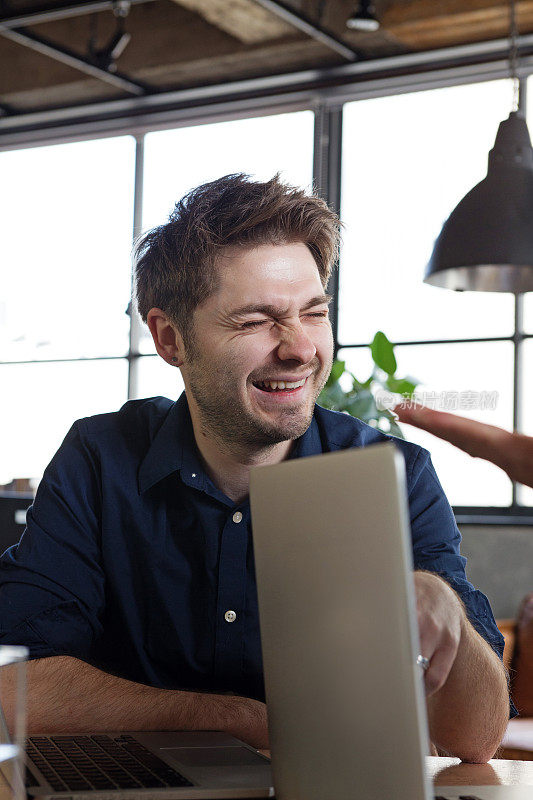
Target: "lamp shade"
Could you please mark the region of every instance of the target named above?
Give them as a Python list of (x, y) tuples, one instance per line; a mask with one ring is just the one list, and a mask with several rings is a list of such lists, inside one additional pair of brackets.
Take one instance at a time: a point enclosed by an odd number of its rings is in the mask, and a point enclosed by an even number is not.
[(512, 112), (507, 120), (500, 123), (494, 146), (489, 155), (487, 176), (462, 199), (446, 221), (437, 240), (424, 277), (426, 283), (448, 289), (522, 293), (533, 290), (533, 151), (526, 121), (520, 112)]

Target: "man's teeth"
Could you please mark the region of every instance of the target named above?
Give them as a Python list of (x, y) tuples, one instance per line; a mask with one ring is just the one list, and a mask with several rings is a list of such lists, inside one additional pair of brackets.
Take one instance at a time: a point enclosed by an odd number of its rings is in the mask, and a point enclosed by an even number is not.
[(259, 385), (275, 390), (294, 389), (304, 385), (306, 380), (307, 379), (303, 379), (295, 382), (275, 381), (262, 381)]

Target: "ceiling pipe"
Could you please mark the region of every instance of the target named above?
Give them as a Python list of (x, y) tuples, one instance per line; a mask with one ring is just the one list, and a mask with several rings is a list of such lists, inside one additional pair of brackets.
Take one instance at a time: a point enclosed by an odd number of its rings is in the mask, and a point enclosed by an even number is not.
[(135, 82), (116, 72), (112, 73), (99, 67), (90, 61), (39, 36), (24, 29), (12, 29), (6, 28), (0, 22), (0, 36), (22, 45), (113, 86), (134, 95), (139, 96), (145, 95), (148, 90), (144, 85)]
[[(64, 3), (53, 6), (45, 6), (15, 15), (0, 16), (0, 25), (5, 29), (12, 29), (30, 25), (36, 25), (100, 12), (114, 9), (114, 0), (97, 0), (93, 2)], [(154, 0), (130, 0), (131, 6), (156, 1)]]

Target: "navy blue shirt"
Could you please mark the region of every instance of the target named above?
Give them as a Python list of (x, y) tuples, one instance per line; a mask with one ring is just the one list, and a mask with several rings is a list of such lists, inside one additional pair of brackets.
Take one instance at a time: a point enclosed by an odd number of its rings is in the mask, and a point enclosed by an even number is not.
[[(264, 695), (249, 500), (236, 504), (213, 485), (202, 466), (195, 442), (185, 393), (176, 403), (162, 397), (128, 402), (117, 412), (76, 421), (43, 476), (20, 543), (6, 551), (0, 561), (0, 643), (28, 645), (32, 658), (60, 655), (74, 656), (121, 677), (159, 687), (234, 693), (264, 700)], [(460, 534), (426, 450), (398, 439), (392, 439), (405, 457), (409, 497), (414, 565), (442, 575), (462, 597), (470, 621), (501, 657), (504, 645), (486, 597), (466, 580), (464, 559), (459, 552)], [(351, 417), (316, 406), (310, 427), (295, 443), (290, 458), (362, 446), (391, 438)], [(236, 621), (226, 622), (226, 610), (236, 611)]]

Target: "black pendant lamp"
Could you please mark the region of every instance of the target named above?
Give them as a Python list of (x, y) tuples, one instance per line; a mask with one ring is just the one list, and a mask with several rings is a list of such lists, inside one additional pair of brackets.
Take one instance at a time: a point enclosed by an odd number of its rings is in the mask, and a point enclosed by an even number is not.
[(511, 44), (510, 53), (511, 75), (515, 83), (515, 108), (506, 120), (500, 123), (494, 146), (489, 154), (487, 176), (462, 199), (443, 226), (426, 269), (424, 281), (435, 286), (461, 291), (465, 290), (520, 293), (533, 290), (533, 151), (526, 121), (520, 109), (519, 83), (516, 72), (516, 33), (514, 0), (511, 0)]

